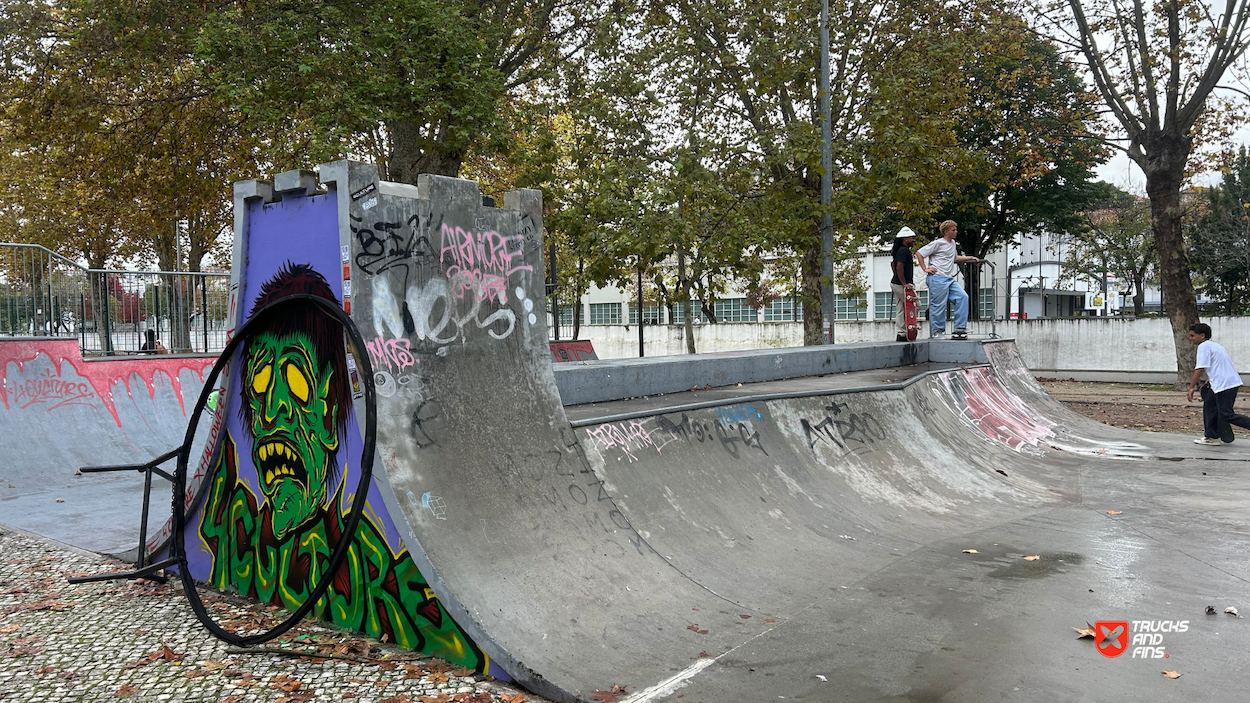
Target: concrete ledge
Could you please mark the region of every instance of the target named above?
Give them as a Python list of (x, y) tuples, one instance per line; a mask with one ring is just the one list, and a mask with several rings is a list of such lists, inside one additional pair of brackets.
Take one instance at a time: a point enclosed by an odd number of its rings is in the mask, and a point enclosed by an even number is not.
[(605, 360), (554, 364), (555, 380), (565, 406), (684, 391), (697, 387), (715, 387), (902, 366), (933, 361), (953, 363), (980, 363), (987, 359), (978, 341), (961, 342), (920, 340), (914, 343), (855, 344), (742, 351), (634, 359)]

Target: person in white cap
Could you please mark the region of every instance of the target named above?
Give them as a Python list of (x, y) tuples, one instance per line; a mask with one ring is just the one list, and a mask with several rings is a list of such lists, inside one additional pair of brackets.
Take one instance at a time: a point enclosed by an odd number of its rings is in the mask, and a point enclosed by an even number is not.
[(911, 250), (916, 241), (916, 234), (908, 227), (903, 227), (896, 235), (892, 251), (892, 259), (891, 268), (893, 275), (891, 281), (891, 286), (896, 302), (895, 322), (896, 326), (896, 341), (901, 342), (908, 341), (905, 311), (905, 289), (914, 285), (913, 278), (913, 256)]

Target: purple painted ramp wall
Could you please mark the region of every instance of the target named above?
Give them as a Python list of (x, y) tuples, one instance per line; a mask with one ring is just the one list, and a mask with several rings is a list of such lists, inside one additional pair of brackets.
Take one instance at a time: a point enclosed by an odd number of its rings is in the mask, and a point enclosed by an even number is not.
[[(210, 468), (201, 485), (202, 494), (188, 522), (186, 540), (190, 569), (197, 580), (219, 589), (229, 589), (293, 611), (304, 602), (319, 578), (334, 578), (315, 615), (333, 624), (435, 655), (476, 671), (489, 671), (490, 661), (445, 611), (408, 553), (378, 492), (377, 481), (370, 483), (367, 510), (351, 543), (349, 560), (337, 574), (319, 574), (338, 542), (359, 482), (362, 441), (352, 401), (363, 396), (353, 356), (337, 323), (310, 302), (269, 315), (260, 334), (250, 336), (232, 360)], [(342, 265), (338, 209), (334, 196), (299, 193), (269, 203), (260, 198), (245, 200), (244, 228), (237, 232), (235, 302), (241, 323), (271, 301), (296, 293), (319, 295), (342, 306), (350, 289), (349, 271)]]

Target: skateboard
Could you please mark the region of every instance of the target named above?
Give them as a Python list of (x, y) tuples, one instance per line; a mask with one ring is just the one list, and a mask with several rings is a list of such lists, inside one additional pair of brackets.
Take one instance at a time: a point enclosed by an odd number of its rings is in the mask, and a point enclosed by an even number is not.
[(906, 336), (909, 341), (915, 341), (918, 336), (918, 298), (914, 286), (909, 284), (904, 286), (904, 312), (906, 328)]

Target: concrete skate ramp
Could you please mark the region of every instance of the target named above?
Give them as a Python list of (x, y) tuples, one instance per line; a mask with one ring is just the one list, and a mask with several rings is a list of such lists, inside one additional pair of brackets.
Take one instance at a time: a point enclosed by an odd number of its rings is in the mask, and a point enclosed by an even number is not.
[[(542, 289), (541, 202), (534, 192), (509, 193), (503, 211), (481, 208), (474, 183), (427, 177), (416, 192), (380, 192), (370, 214), (352, 202), (351, 220), (430, 223), (421, 251), (372, 261), (355, 274), (353, 314), (365, 337), (412, 352), (412, 361), (373, 355), (379, 380), (379, 450), (389, 481), (384, 494), (404, 540), (443, 603), (491, 658), (534, 691), (566, 700), (619, 686), (636, 692), (711, 662), (942, 534), (958, 534), (1076, 500), (1076, 467), (1047, 457), (1052, 422), (1032, 412), (997, 383), (993, 368), (983, 367), (925, 378), (900, 391), (754, 402), (571, 429), (555, 385), (541, 312)], [(422, 377), (419, 394), (391, 388), (391, 375), (407, 371), (409, 363)], [(354, 262), (370, 252), (353, 242)], [(351, 193), (370, 184), (351, 181)]]
[[(1188, 441), (1112, 430), (1075, 417), (1043, 394), (1008, 342), (985, 344), (983, 362), (912, 369), (864, 388), (776, 374), (784, 389), (744, 385), (738, 395), (717, 390), (713, 405), (667, 396), (598, 406), (604, 419), (569, 422), (554, 377), (543, 312), (542, 201), (534, 190), (508, 193), (501, 208), (484, 207), (476, 183), (424, 176), (417, 187), (381, 182), (372, 166), (340, 161), (321, 167), (322, 192), (306, 173), (282, 174), (276, 187), (236, 186), (236, 322), (264, 304), (265, 291), (321, 271), (326, 294), (348, 308), (366, 341), (378, 396), (377, 468), (355, 552), (369, 567), (337, 576), (321, 617), (503, 676), (558, 700), (610, 699), (595, 692), (625, 689), (628, 701), (850, 700), (1054, 700), (1022, 680), (1026, 671), (1063, 699), (1086, 700), (1069, 686), (1110, 679), (1136, 696), (1146, 685), (1105, 668), (1092, 648), (1073, 644), (1070, 626), (1100, 619), (1181, 618), (1172, 604), (1245, 591), (1246, 517), (1176, 473), (1191, 465), (1154, 459), (1199, 457)], [(276, 329), (233, 364), (229, 396), (213, 421), (222, 428), (199, 508), (187, 526), (193, 575), (291, 608), (305, 585), (282, 565), (325, 558), (357, 480), (359, 407), (336, 416), (347, 419), (318, 469), (274, 443), (267, 406), (282, 414), (341, 379), (351, 360), (291, 377), (286, 365), (312, 332)], [(1220, 646), (1200, 650), (1213, 670), (1233, 672), (1250, 632), (1224, 629)], [(894, 345), (915, 363), (940, 361), (942, 346)], [(1250, 496), (1250, 481), (1230, 477), (1217, 488), (1228, 496)], [(290, 420), (309, 438), (333, 422)], [(1106, 511), (1126, 507), (1148, 518), (1112, 522)], [(829, 355), (827, 372), (841, 374), (848, 349)], [(1231, 673), (1203, 693), (1239, 691)], [(1212, 547), (1198, 525), (1225, 531)], [(950, 659), (957, 650), (986, 670)]]
[[(78, 547), (106, 553), (124, 553), (136, 550), (142, 498), (142, 476), (137, 473), (74, 475), (84, 465), (128, 464), (145, 462), (181, 444), (186, 430), (187, 414), (201, 390), (203, 376), (215, 359), (203, 357), (147, 356), (83, 360), (77, 340), (48, 338), (0, 340), (0, 522), (41, 534)], [(157, 529), (169, 516), (166, 485), (157, 480), (150, 525)]]

